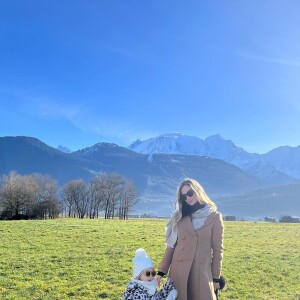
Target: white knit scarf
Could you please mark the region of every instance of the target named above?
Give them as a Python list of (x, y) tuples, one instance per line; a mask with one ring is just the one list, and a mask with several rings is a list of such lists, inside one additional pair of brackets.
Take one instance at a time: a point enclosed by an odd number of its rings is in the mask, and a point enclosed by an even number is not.
[(149, 293), (149, 295), (153, 296), (157, 290), (158, 285), (157, 284), (157, 280), (155, 279), (152, 280), (148, 282), (149, 281), (145, 281), (137, 280), (136, 279), (134, 280), (133, 281), (139, 284), (145, 288), (146, 288), (148, 293)]
[[(191, 218), (194, 229), (195, 230), (197, 230), (203, 227), (205, 222), (207, 218), (213, 211), (213, 210), (210, 205), (206, 205), (204, 208), (200, 209), (195, 212), (191, 214)], [(174, 248), (174, 246), (177, 240), (178, 234), (177, 236), (177, 231), (175, 232), (172, 227), (173, 227), (173, 223), (169, 222), (166, 229), (166, 246), (169, 247)]]

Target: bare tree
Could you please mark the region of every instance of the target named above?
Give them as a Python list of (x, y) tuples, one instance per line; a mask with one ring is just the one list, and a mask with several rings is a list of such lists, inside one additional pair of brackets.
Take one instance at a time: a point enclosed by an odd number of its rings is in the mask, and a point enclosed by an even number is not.
[(73, 209), (75, 201), (74, 199), (75, 197), (73, 190), (74, 183), (72, 181), (67, 183), (63, 186), (63, 187), (61, 191), (61, 195), (63, 202), (63, 204), (66, 210), (66, 215), (70, 218), (74, 211)]
[(78, 196), (79, 197), (75, 198), (75, 204), (79, 218), (84, 218), (87, 213), (89, 204), (89, 199), (90, 201), (89, 194), (89, 190), (87, 186), (84, 181), (81, 180), (81, 182), (78, 182), (77, 186)]
[(84, 218), (85, 214), (87, 213), (87, 209), (89, 201), (89, 197), (88, 190), (87, 186), (83, 180), (79, 179), (77, 180), (73, 180), (64, 185), (63, 189), (62, 190), (62, 198), (65, 205), (68, 209), (68, 215), (70, 218), (72, 213), (74, 214), (74, 218), (77, 214), (80, 218)]
[(116, 211), (119, 211), (119, 218), (124, 219), (128, 218), (128, 214), (129, 212), (137, 201), (138, 192), (134, 185), (130, 181), (125, 179), (117, 173), (113, 173), (111, 174), (102, 174), (96, 177), (91, 183), (90, 189), (91, 191), (91, 199), (90, 216), (91, 218), (95, 217), (96, 213), (102, 210), (104, 211), (104, 217), (107, 219), (114, 218)]
[(35, 204), (33, 210), (33, 215), (35, 215), (39, 218), (53, 218), (59, 216), (60, 210), (59, 203), (56, 196), (57, 192), (57, 182), (46, 175), (39, 174), (35, 174), (29, 177), (30, 185), (34, 191), (35, 197)]
[(120, 194), (119, 211), (119, 218), (122, 219), (128, 219), (128, 215), (130, 211), (137, 202), (138, 200), (138, 192), (136, 188), (131, 181), (127, 180), (125, 180)]
[(22, 176), (12, 171), (8, 176), (3, 176), (0, 191), (0, 205), (2, 208), (3, 213), (7, 219), (26, 218), (50, 218), (57, 217), (59, 213), (59, 209), (58, 202), (56, 198), (57, 187), (56, 182), (49, 177), (44, 175), (37, 174), (29, 176)]
[(117, 206), (118, 196), (121, 190), (122, 185), (124, 181), (124, 180), (119, 174), (113, 173), (111, 174), (106, 174), (100, 175), (99, 180), (101, 181), (102, 191), (102, 200), (105, 219), (114, 218), (115, 211)]
[(92, 218), (99, 217), (99, 213), (105, 208), (105, 201), (106, 197), (105, 196), (105, 192), (106, 176), (101, 175), (96, 177), (91, 181), (90, 186), (90, 197), (89, 214), (89, 218)]
[(3, 176), (0, 192), (0, 205), (2, 208), (2, 212), (6, 214), (8, 218), (17, 218), (19, 215), (28, 213), (30, 206), (34, 201), (34, 194), (32, 190), (28, 184), (28, 177), (19, 175), (15, 172), (11, 172), (8, 176)]

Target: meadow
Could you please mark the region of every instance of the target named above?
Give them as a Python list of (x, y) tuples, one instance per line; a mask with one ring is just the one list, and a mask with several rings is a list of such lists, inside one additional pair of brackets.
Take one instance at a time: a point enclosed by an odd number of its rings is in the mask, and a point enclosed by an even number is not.
[[(132, 259), (136, 249), (141, 247), (145, 248), (155, 264), (159, 263), (164, 251), (164, 229), (167, 221), (154, 219), (113, 220), (95, 219), (63, 219), (32, 221), (0, 221), (0, 299), (52, 299), (107, 299), (116, 300), (120, 299), (127, 283), (132, 277)], [(225, 244), (223, 274), (227, 280), (227, 289), (220, 293), (219, 299), (256, 299), (289, 300), (300, 299), (300, 224), (293, 224), (253, 222), (225, 222)]]

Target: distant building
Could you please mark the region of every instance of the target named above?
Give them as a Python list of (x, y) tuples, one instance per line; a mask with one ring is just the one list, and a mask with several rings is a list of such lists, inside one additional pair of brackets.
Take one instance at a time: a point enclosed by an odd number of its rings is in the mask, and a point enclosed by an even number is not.
[(276, 219), (273, 217), (266, 217), (263, 219), (267, 222), (276, 222)]
[(279, 221), (279, 222), (290, 223), (300, 223), (300, 217), (296, 216), (283, 216)]
[(224, 219), (226, 221), (236, 221), (236, 216), (225, 216)]

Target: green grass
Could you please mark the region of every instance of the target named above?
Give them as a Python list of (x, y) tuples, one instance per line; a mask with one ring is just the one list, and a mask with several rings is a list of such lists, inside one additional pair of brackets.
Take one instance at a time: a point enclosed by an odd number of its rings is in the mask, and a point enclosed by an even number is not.
[[(135, 250), (141, 247), (145, 248), (155, 264), (159, 263), (164, 251), (164, 230), (167, 220), (129, 220), (125, 221), (96, 219), (97, 220), (62, 219), (39, 221), (0, 221), (0, 299), (110, 299), (115, 300), (120, 299), (126, 284), (132, 277), (132, 260)], [(225, 222), (225, 244), (223, 273), (228, 282), (227, 290), (221, 293), (220, 299), (268, 299), (289, 300), (300, 299), (300, 224), (236, 222)]]

